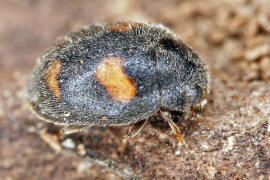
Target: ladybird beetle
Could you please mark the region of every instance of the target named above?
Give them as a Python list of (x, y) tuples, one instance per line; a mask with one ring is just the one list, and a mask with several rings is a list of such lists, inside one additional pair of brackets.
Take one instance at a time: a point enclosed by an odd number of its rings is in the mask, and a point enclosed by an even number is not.
[(106, 24), (96, 24), (84, 27), (76, 32), (72, 32), (57, 40), (52, 47), (47, 50), (44, 55), (39, 58), (28, 84), (28, 99), (34, 112), (42, 119), (67, 127), (67, 133), (77, 129), (96, 125), (103, 126), (120, 126), (133, 124), (127, 137), (135, 136), (144, 126), (147, 118), (158, 112), (163, 116), (178, 137), (181, 144), (183, 141), (178, 126), (172, 121), (171, 112), (188, 113), (195, 109), (200, 108), (207, 103), (206, 97), (209, 92), (209, 74), (205, 65), (194, 51), (167, 28), (161, 25), (133, 22), (115, 22)]

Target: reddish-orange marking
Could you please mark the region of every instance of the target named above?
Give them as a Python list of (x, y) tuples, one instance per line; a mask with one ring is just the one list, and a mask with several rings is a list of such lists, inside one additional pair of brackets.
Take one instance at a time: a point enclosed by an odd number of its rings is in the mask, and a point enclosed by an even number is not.
[(45, 81), (48, 87), (54, 95), (58, 98), (60, 98), (60, 90), (59, 86), (58, 79), (57, 79), (62, 67), (62, 63), (61, 60), (57, 60), (50, 63), (49, 63), (46, 69), (45, 76)]
[(112, 31), (127, 32), (129, 29), (129, 24), (124, 22), (120, 23), (114, 23), (109, 25), (108, 28)]
[(127, 102), (132, 99), (135, 95), (136, 91), (135, 81), (127, 76), (123, 70), (123, 61), (121, 57), (106, 57), (108, 58), (104, 58), (97, 68), (96, 76), (99, 82), (105, 87), (108, 92), (113, 98), (114, 99), (121, 102)]
[(101, 120), (105, 121), (108, 120), (107, 116), (103, 116)]
[(143, 25), (140, 23), (131, 23), (121, 22), (117, 22), (119, 23), (115, 23), (108, 25), (108, 28), (112, 31), (125, 32), (129, 31), (132, 27)]

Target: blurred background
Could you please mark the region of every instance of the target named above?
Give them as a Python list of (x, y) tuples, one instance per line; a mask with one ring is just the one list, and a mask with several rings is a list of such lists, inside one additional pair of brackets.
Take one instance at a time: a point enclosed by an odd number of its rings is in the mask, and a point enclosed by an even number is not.
[[(6, 180), (19, 179), (121, 179), (118, 175), (104, 171), (101, 167), (89, 162), (85, 157), (82, 146), (86, 149), (93, 148), (102, 152), (104, 147), (111, 150), (104, 153), (116, 160), (131, 167), (135, 173), (150, 179), (209, 178), (265, 178), (269, 176), (270, 162), (269, 136), (270, 130), (270, 38), (270, 4), (268, 0), (118, 0), (0, 0), (0, 179)], [(194, 48), (209, 67), (212, 79), (211, 85), (212, 89), (206, 109), (198, 115), (194, 120), (178, 122), (187, 144), (186, 149), (178, 149), (177, 142), (167, 127), (163, 128), (158, 125), (147, 125), (141, 140), (130, 142), (124, 156), (121, 155), (119, 148), (120, 141), (116, 139), (109, 140), (105, 138), (96, 141), (92, 144), (86, 141), (99, 139), (90, 135), (76, 135), (63, 139), (58, 140), (46, 123), (40, 122), (30, 112), (24, 102), (24, 90), (28, 79), (36, 60), (58, 37), (75, 30), (87, 24), (100, 23), (123, 20), (136, 21), (146, 21), (165, 24), (186, 42)], [(110, 136), (110, 132), (106, 131), (97, 137)]]

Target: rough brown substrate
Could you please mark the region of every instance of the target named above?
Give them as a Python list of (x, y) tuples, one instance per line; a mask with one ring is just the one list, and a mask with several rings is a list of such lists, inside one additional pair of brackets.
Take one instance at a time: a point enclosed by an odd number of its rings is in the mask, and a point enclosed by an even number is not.
[[(195, 0), (178, 1), (158, 0), (117, 0), (112, 5), (110, 0), (101, 1), (97, 0), (90, 1), (82, 0), (72, 1), (56, 0), (14, 0), (0, 2), (0, 164), (0, 179), (6, 180), (13, 179), (121, 179), (119, 175), (143, 177), (147, 179), (193, 179), (197, 178), (206, 179), (268, 179), (270, 172), (270, 40), (270, 5), (268, 0), (209, 0), (205, 1)], [(80, 27), (85, 24), (91, 24), (97, 22), (106, 22), (117, 20), (144, 20), (162, 23), (168, 26), (188, 43), (193, 46), (209, 66), (212, 76), (212, 89), (207, 107), (194, 118), (178, 122), (187, 146), (178, 147), (177, 138), (172, 134), (168, 125), (157, 117), (152, 117), (151, 121), (136, 139), (129, 141), (125, 146), (121, 141), (126, 128), (91, 128), (84, 132), (60, 138), (56, 136), (58, 130), (55, 126), (39, 121), (35, 116), (31, 114), (24, 101), (24, 89), (29, 75), (35, 63), (35, 59), (45, 51), (57, 37)], [(100, 165), (107, 166), (111, 167), (104, 168)]]

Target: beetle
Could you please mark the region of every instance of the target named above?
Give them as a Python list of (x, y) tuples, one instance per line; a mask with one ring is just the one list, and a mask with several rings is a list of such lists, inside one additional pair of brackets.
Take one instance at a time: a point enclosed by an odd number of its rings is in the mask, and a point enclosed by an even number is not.
[(96, 126), (115, 126), (132, 125), (126, 137), (134, 137), (144, 126), (148, 118), (158, 112), (169, 124), (181, 143), (184, 142), (178, 126), (172, 121), (171, 112), (177, 112), (185, 115), (196, 109), (201, 108), (206, 104), (209, 91), (210, 76), (205, 64), (201, 61), (196, 52), (166, 27), (160, 24), (133, 22), (114, 22), (105, 24), (97, 24), (86, 26), (59, 39), (39, 58), (29, 81), (27, 90), (28, 100), (34, 112), (42, 119), (66, 127), (66, 133), (76, 131), (83, 127)]

